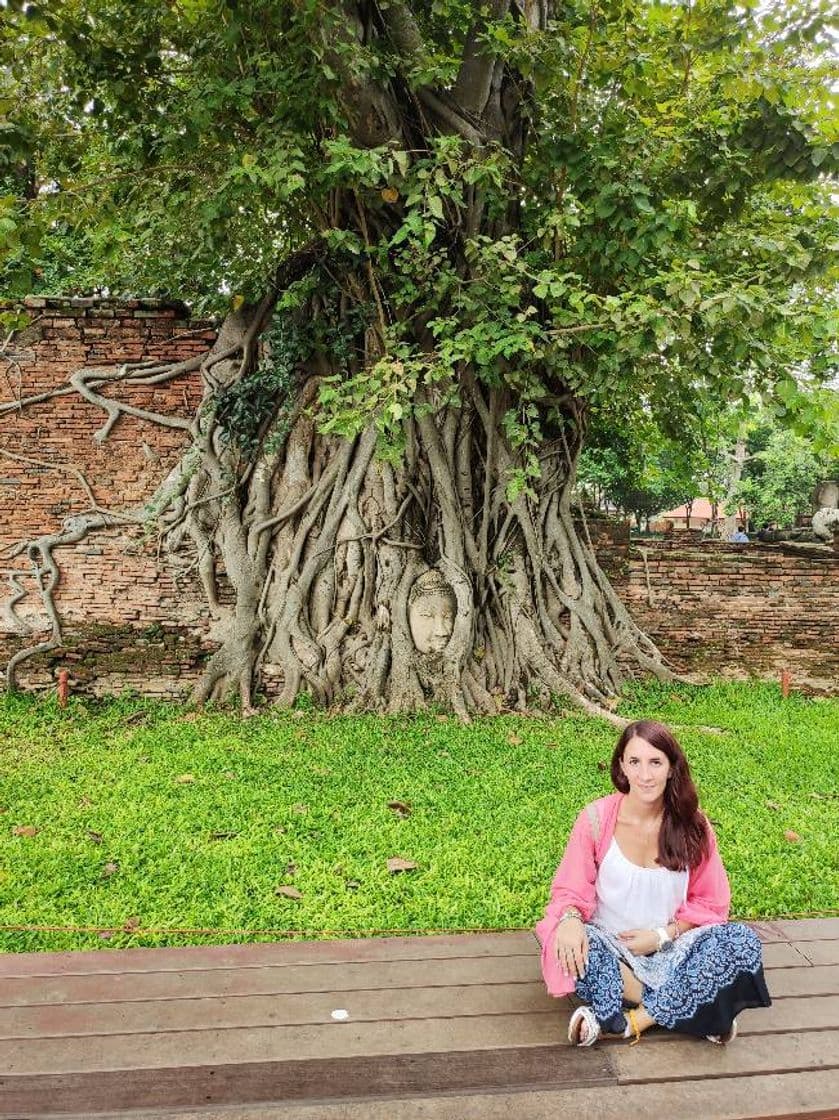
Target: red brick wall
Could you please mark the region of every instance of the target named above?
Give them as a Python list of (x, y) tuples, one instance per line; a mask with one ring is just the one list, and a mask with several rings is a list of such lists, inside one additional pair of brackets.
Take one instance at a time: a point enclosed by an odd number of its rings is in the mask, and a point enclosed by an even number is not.
[[(635, 617), (678, 668), (695, 671), (774, 674), (784, 666), (816, 687), (835, 688), (839, 677), (839, 556), (812, 549), (809, 555), (774, 546), (701, 543), (695, 534), (673, 534), (669, 540), (630, 547), (627, 526), (589, 518), (588, 529), (599, 557)], [(194, 571), (176, 582), (172, 571), (157, 563), (154, 543), (129, 530), (114, 530), (56, 554), (63, 572), (55, 600), (67, 624), (64, 650), (29, 662), (20, 673), (24, 686), (49, 686), (60, 666), (68, 666), (78, 687), (97, 692), (115, 692), (127, 687), (152, 695), (182, 695), (213, 646), (209, 619)], [(92, 438), (105, 416), (74, 393), (0, 417), (0, 448), (45, 465), (0, 457), (0, 549), (8, 549), (27, 537), (58, 531), (65, 516), (83, 511), (88, 503), (81, 485), (62, 465), (82, 469), (101, 505), (118, 510), (135, 506), (150, 496), (177, 458), (183, 435), (131, 417), (121, 417), (107, 442), (97, 445)], [(59, 387), (78, 368), (149, 359), (178, 360), (206, 350), (215, 338), (211, 323), (190, 322), (183, 307), (154, 301), (30, 300), (31, 325), (14, 340), (0, 362), (0, 399), (9, 400)], [(23, 574), (27, 597), (16, 608), (32, 629), (28, 636), (17, 632), (4, 605), (9, 595), (4, 579), (0, 584), (0, 666), (18, 649), (45, 634), (46, 617), (31, 575)], [(154, 388), (120, 386), (111, 391), (141, 407), (167, 414), (191, 415), (199, 398), (198, 378), (185, 378)], [(1, 562), (0, 569), (29, 573), (26, 556)]]
[[(55, 600), (66, 626), (71, 652), (63, 658), (83, 683), (100, 676), (141, 689), (148, 678), (151, 692), (170, 692), (179, 666), (192, 673), (190, 662), (205, 643), (208, 620), (194, 576), (182, 587), (176, 587), (171, 573), (157, 566), (154, 541), (142, 540), (135, 531), (113, 530), (55, 554), (63, 572)], [(0, 549), (5, 557), (20, 540), (59, 531), (64, 517), (84, 511), (90, 503), (79, 480), (67, 467), (82, 471), (100, 506), (117, 511), (138, 506), (151, 495), (174, 463), (184, 442), (183, 433), (128, 416), (120, 417), (106, 442), (96, 443), (93, 437), (106, 418), (105, 412), (73, 393), (0, 416)], [(207, 351), (216, 335), (211, 323), (190, 321), (184, 306), (155, 300), (112, 301), (83, 299), (31, 299), (26, 302), (30, 325), (18, 334), (0, 359), (0, 401), (39, 394), (64, 385), (69, 375), (83, 367), (115, 367), (125, 362), (182, 360)], [(46, 636), (47, 618), (25, 555), (1, 563), (0, 604), (8, 601), (8, 570), (20, 570), (27, 597), (17, 605), (17, 613), (32, 628), (29, 637), (18, 634), (8, 613), (0, 608), (0, 662), (4, 665), (13, 650)], [(146, 410), (189, 417), (200, 399), (199, 377), (187, 376), (163, 385), (146, 387), (123, 384), (99, 390)], [(42, 659), (22, 668), (22, 682), (46, 683), (56, 665)], [(177, 643), (162, 641), (168, 629), (178, 635)], [(2, 450), (30, 461), (12, 459)]]
[(676, 534), (672, 539), (633, 546), (629, 551), (627, 573), (615, 581), (633, 616), (677, 667), (687, 670), (743, 676), (751, 673), (774, 677), (784, 668), (789, 668), (794, 680), (825, 691), (839, 689), (839, 554), (815, 547), (752, 544), (744, 545), (691, 540), (689, 535)]

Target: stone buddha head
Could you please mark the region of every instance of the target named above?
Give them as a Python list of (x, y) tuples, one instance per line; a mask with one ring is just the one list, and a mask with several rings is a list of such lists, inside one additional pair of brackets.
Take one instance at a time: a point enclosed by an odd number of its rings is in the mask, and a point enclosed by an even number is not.
[(453, 631), (457, 607), (453, 590), (440, 571), (433, 568), (425, 571), (413, 582), (408, 601), (408, 618), (411, 635), (417, 650), (424, 654), (440, 654), (446, 647)]

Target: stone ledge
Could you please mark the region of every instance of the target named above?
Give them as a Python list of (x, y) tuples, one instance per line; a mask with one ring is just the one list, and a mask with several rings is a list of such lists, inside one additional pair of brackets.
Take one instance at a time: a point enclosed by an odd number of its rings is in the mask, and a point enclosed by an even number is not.
[(50, 319), (58, 317), (79, 327), (83, 326), (85, 320), (135, 320), (149, 322), (158, 319), (168, 322), (178, 321), (185, 325), (185, 329), (213, 331), (213, 338), (218, 323), (210, 317), (192, 318), (190, 310), (186, 304), (175, 299), (147, 298), (120, 299), (103, 297), (28, 296), (19, 301), (0, 300), (0, 311), (26, 311), (36, 319), (46, 316)]
[(154, 298), (132, 298), (120, 299), (105, 297), (37, 296), (27, 296), (17, 304), (5, 301), (0, 305), (7, 308), (17, 306), (35, 310), (73, 309), (90, 310), (108, 309), (125, 312), (138, 310), (153, 311), (174, 311), (182, 317), (188, 314), (188, 309), (182, 301), (170, 299)]

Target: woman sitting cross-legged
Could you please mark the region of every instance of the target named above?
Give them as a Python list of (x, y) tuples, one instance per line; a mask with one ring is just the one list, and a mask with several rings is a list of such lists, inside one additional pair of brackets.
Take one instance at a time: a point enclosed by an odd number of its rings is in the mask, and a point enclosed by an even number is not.
[(745, 1008), (770, 1006), (759, 939), (747, 925), (727, 922), (731, 892), (710, 821), (702, 814), (685, 755), (670, 731), (660, 723), (645, 720), (628, 725), (619, 739), (611, 763), (611, 779), (618, 792), (591, 803), (579, 814), (553, 881), (550, 902), (536, 932), (542, 946), (542, 970), (549, 993), (557, 997), (575, 992), (586, 1004), (575, 1011), (569, 1023), (569, 1041), (587, 1047), (604, 1034), (640, 1040), (642, 1032), (655, 1025), (724, 1044), (736, 1034), (736, 1016)]

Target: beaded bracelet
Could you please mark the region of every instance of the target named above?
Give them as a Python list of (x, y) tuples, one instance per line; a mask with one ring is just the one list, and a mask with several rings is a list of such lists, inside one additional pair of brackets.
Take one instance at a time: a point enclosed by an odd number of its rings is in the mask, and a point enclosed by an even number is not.
[(575, 906), (569, 906), (562, 914), (559, 920), (560, 925), (563, 922), (572, 918), (576, 918), (582, 922), (583, 918), (581, 911)]

